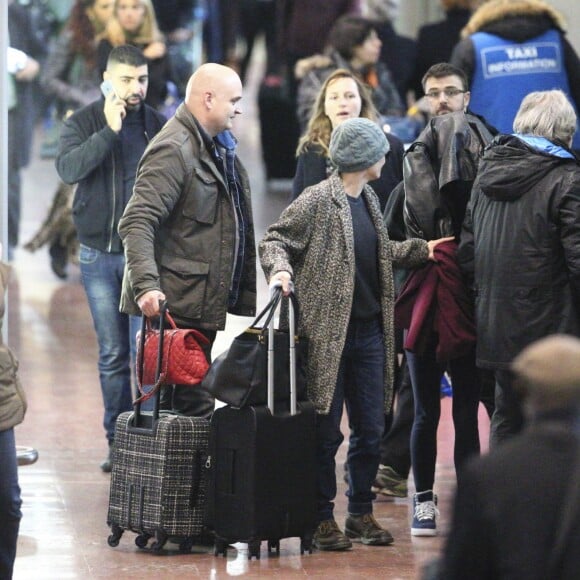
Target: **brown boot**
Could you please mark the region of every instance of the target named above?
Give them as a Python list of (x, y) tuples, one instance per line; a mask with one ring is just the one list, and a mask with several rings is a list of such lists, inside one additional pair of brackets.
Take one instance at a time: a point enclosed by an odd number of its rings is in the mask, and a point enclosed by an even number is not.
[(332, 551), (342, 551), (350, 549), (352, 547), (352, 543), (340, 529), (334, 519), (331, 519), (320, 522), (313, 538), (313, 546), (319, 550)]
[(359, 541), (366, 545), (379, 545), (383, 546), (393, 543), (394, 539), (388, 530), (381, 527), (375, 519), (372, 513), (368, 513), (363, 515), (355, 515), (349, 514), (346, 520), (345, 527), (346, 536), (355, 541)]

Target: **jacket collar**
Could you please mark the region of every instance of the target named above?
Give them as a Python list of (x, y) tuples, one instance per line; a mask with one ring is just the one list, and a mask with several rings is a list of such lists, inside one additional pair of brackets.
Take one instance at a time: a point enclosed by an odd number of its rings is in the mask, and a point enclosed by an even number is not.
[[(216, 165), (208, 149), (208, 145), (202, 134), (203, 130), (199, 122), (184, 104), (183, 102), (178, 108), (175, 114), (175, 118), (182, 123), (196, 141), (199, 149), (199, 157), (200, 161), (214, 176), (223, 186), (227, 190), (227, 186), (222, 174)], [(211, 141), (211, 137), (206, 134), (207, 138)]]
[[(330, 194), (334, 203), (342, 210), (343, 217), (347, 216), (350, 220), (350, 209), (347, 194), (342, 183), (340, 176), (336, 170), (328, 179), (330, 187)], [(376, 211), (370, 197), (375, 195), (371, 188), (368, 184), (364, 186), (361, 197), (365, 202), (373, 222), (378, 230), (382, 225), (382, 215), (380, 215), (380, 210)]]

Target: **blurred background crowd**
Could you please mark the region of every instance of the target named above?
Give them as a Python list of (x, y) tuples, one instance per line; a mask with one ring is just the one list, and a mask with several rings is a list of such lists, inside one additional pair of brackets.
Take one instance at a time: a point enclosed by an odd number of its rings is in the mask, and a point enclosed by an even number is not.
[[(150, 77), (147, 102), (169, 118), (181, 102), (190, 73), (203, 62), (218, 62), (233, 67), (245, 81), (257, 39), (265, 48), (265, 71), (258, 90), (259, 116), (264, 161), (267, 179), (293, 178), (296, 167), (296, 151), (299, 138), (304, 132), (317, 94), (328, 75), (339, 67), (350, 70), (371, 89), (373, 99), (386, 131), (410, 144), (430, 117), (420, 80), (431, 65), (448, 60), (464, 29), (483, 0), (447, 0), (403, 3), (396, 0), (100, 0), (8, 0), (9, 46), (27, 55), (34, 67), (16, 71), (12, 78), (17, 97), (10, 109), (9, 164), (8, 259), (16, 246), (25, 242), (30, 250), (49, 244), (54, 273), (64, 279), (67, 261), (76, 259), (75, 235), (66, 216), (71, 194), (70, 187), (59, 187), (47, 219), (32, 240), (19, 240), (20, 191), (19, 170), (28, 165), (34, 128), (39, 125), (40, 157), (51, 158), (56, 154), (60, 124), (68, 114), (96, 99), (110, 48), (127, 43), (140, 47), (148, 60)], [(570, 83), (578, 82), (577, 70)], [(402, 28), (411, 31), (406, 35), (399, 32)]]

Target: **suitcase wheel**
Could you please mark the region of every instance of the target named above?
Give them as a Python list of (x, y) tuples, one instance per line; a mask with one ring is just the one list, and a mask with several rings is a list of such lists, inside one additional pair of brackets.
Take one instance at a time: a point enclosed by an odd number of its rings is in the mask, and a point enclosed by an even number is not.
[(192, 548), (194, 544), (194, 537), (187, 537), (179, 543), (179, 548), (180, 552), (185, 553), (191, 552)]
[(253, 540), (248, 543), (249, 554), (249, 558), (250, 560), (254, 557), (259, 560), (260, 559), (260, 555), (261, 541), (259, 540)]
[(313, 537), (311, 534), (307, 534), (309, 535), (306, 535), (301, 538), (300, 551), (301, 555), (302, 555), (306, 552), (310, 553), (311, 555), (313, 551), (312, 546)]
[(215, 539), (214, 550), (214, 556), (218, 557), (216, 556), (222, 555), (225, 557), (227, 556), (227, 552), (228, 544), (225, 540), (216, 537)]
[(151, 534), (143, 533), (144, 534), (137, 535), (135, 539), (135, 543), (137, 547), (143, 549), (147, 547), (147, 544), (150, 538), (152, 537)]
[(268, 551), (269, 555), (272, 551), (275, 551), (276, 555), (280, 555), (280, 541), (278, 540), (268, 540)]
[(163, 532), (157, 529), (155, 536), (155, 540), (150, 547), (151, 551), (156, 553), (160, 552), (163, 548), (169, 537)]
[(112, 533), (108, 536), (107, 541), (108, 545), (112, 547), (117, 547), (124, 530), (117, 524), (111, 524), (111, 531)]

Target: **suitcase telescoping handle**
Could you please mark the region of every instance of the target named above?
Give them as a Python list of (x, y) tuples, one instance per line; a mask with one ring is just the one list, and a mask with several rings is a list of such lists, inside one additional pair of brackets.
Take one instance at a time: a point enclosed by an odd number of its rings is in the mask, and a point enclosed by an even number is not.
[[(159, 330), (158, 353), (156, 364), (155, 379), (156, 384), (158, 382), (161, 374), (163, 353), (164, 334), (166, 319), (166, 313), (168, 308), (167, 301), (164, 300), (159, 303), (160, 312), (159, 319)], [(137, 371), (139, 374), (139, 379), (143, 384), (143, 369), (144, 361), (145, 341), (147, 326), (147, 317), (143, 314), (140, 337), (141, 343), (139, 351), (139, 359), (137, 362)], [(154, 400), (154, 406), (151, 421), (150, 430), (153, 431), (159, 416), (161, 388), (158, 388)], [(134, 406), (135, 418), (135, 427), (142, 427), (141, 403), (139, 398)]]
[[(295, 416), (297, 412), (296, 363), (295, 334), (295, 322), (294, 302), (295, 298), (293, 285), (290, 281), (290, 288), (291, 296), (288, 297), (289, 318), (289, 361), (290, 367), (289, 371), (290, 385), (290, 414)], [(267, 402), (270, 412), (274, 415), (274, 316), (271, 316), (268, 326), (267, 369)], [(277, 282), (270, 287), (272, 300), (278, 293), (282, 293), (281, 283)]]

